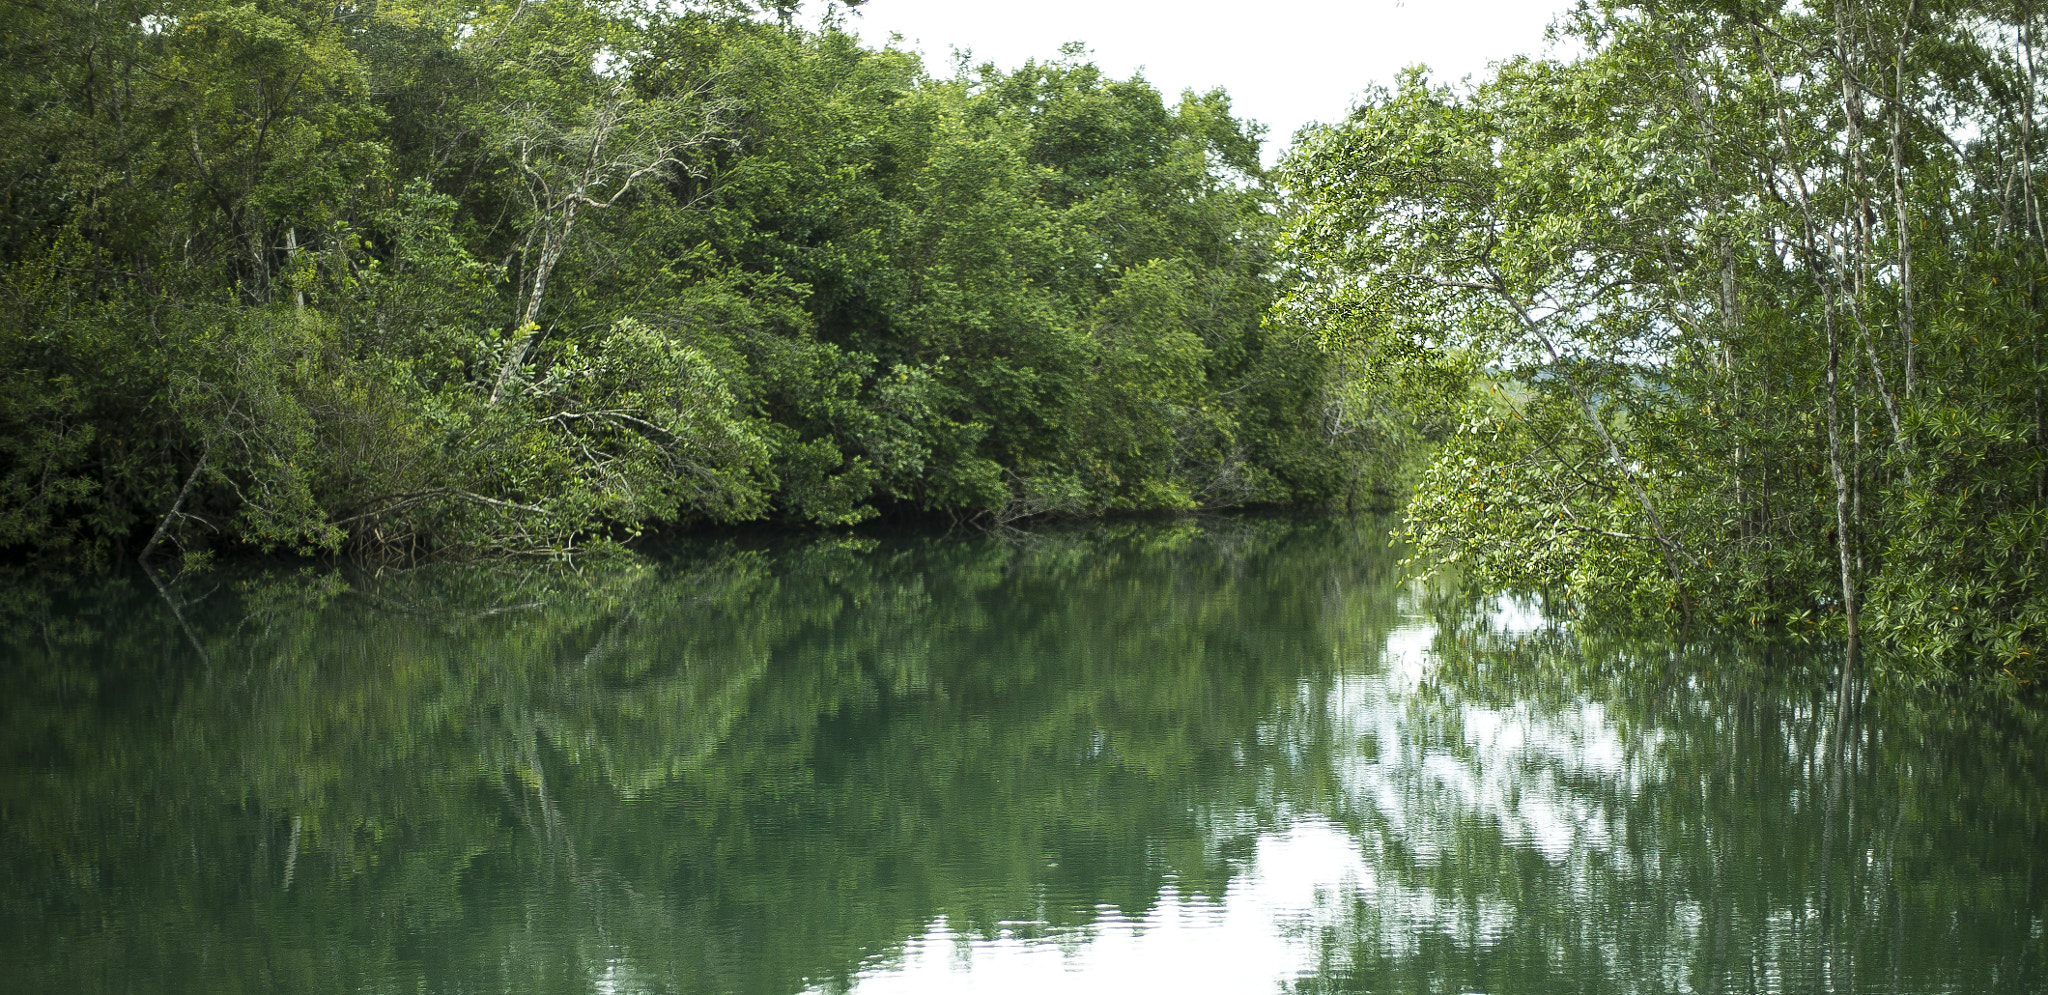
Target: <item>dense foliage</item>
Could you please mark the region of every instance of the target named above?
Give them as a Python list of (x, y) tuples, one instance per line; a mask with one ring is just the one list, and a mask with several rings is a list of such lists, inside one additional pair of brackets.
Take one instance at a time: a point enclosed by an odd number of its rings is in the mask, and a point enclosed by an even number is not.
[(1358, 480), (1340, 422), (1323, 419), (1336, 365), (1299, 336), (1261, 330), (1279, 285), (1269, 251), (1277, 210), (1259, 167), (1257, 131), (1233, 118), (1221, 91), (1166, 101), (1142, 79), (1106, 79), (1077, 48), (1010, 72), (964, 64), (938, 77), (908, 53), (865, 48), (828, 18), (812, 31), (716, 0), (660, 8), (598, 0), (119, 0), (90, 4), (4, 0), (0, 19), (0, 547), (89, 560), (161, 547), (556, 553), (670, 524), (757, 519), (837, 525), (892, 511), (1005, 521), (1038, 514), (1328, 501)]
[(1435, 446), (1417, 473), (1411, 531), (1431, 557), (1459, 562), (1479, 582), (1542, 591), (1596, 616), (1811, 626), (1880, 646), (1912, 673), (1970, 664), (2025, 684), (2046, 674), (2048, 469), (2041, 287), (2048, 274), (2048, 219), (2040, 201), (2040, 8), (1979, 0), (1865, 0), (1624, 3), (1599, 0), (1558, 22), (1571, 57), (1510, 62), (1467, 89), (1433, 85), (1419, 71), (1365, 99), (1347, 121), (1303, 135), (1285, 169), (1301, 212), (1289, 238), (1307, 282), (1287, 305), (1346, 351), (1389, 426)]
[(123, 0), (89, 5), (0, 0), (0, 201), (0, 549), (88, 561), (163, 548), (557, 554), (671, 525), (748, 520), (842, 525), (889, 513), (1000, 523), (1041, 515), (1342, 501), (1406, 477), (1413, 535), (1429, 560), (1458, 562), (1475, 584), (1538, 591), (1600, 618), (1821, 629), (1944, 669), (1974, 660), (2020, 684), (2039, 680), (2048, 621), (2048, 428), (2039, 287), (2048, 274), (2048, 220), (2038, 194), (2038, 12), (1992, 0), (1586, 2), (1556, 25), (1570, 55), (1508, 62), (1467, 88), (1436, 86), (1418, 69), (1337, 124), (1304, 132), (1273, 186), (1259, 165), (1259, 137), (1216, 91), (1167, 102), (1143, 79), (1107, 79), (1077, 47), (1011, 71), (960, 61), (942, 76), (895, 48), (866, 49), (828, 13), (814, 30), (794, 27), (791, 4), (474, 0)]

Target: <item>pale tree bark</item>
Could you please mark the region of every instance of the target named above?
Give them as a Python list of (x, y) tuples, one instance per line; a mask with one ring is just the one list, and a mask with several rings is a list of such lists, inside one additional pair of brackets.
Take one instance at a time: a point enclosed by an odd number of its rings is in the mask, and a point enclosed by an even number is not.
[[(2020, 12), (2023, 22), (2020, 35), (2025, 73), (2022, 89), (2021, 153), (2017, 162), (2024, 164), (2023, 174), (2026, 178), (2026, 204), (2030, 218), (2035, 219), (2034, 230), (2042, 245), (2048, 246), (2048, 237), (2041, 234), (2038, 208), (2033, 194), (2031, 149), (2033, 133), (2034, 103), (2037, 79), (2033, 55), (2034, 25), (2032, 2), (2020, 5)], [(2048, 449), (2048, 419), (2043, 419), (2043, 389), (2037, 385), (2034, 390), (2036, 448)], [(2036, 477), (2036, 503), (2048, 496), (2048, 462), (2044, 462)], [(2037, 362), (2040, 354), (2040, 341), (2037, 335), (2033, 346)]]
[(1856, 561), (1852, 529), (1851, 496), (1842, 450), (1839, 407), (1839, 362), (1840, 352), (1833, 302), (1830, 296), (1823, 309), (1827, 343), (1826, 380), (1826, 407), (1830, 468), (1836, 493), (1837, 541), (1841, 586), (1846, 622), (1846, 664), (1853, 669), (1860, 652), (1859, 614), (1853, 565)]
[(2024, 206), (2028, 220), (2027, 230), (2037, 239), (2036, 245), (2048, 245), (2048, 229), (2044, 229), (2033, 178), (2032, 146), (2034, 130), (2036, 74), (2034, 54), (2034, 22), (2031, 2), (2021, 6), (2022, 24), (2020, 34), (2021, 52), (2025, 76), (2021, 90), (2021, 134), (2019, 175)]
[[(1718, 351), (1721, 360), (1723, 381), (1728, 392), (1728, 412), (1731, 423), (1740, 425), (1744, 417), (1739, 378), (1736, 373), (1735, 342), (1741, 331), (1737, 275), (1732, 236), (1723, 230), (1714, 240), (1718, 282), (1716, 302), (1720, 327)], [(1708, 177), (1720, 177), (1716, 151), (1719, 136), (1718, 129), (1692, 68), (1693, 55), (1675, 32), (1672, 36), (1673, 64), (1687, 104), (1700, 125), (1704, 140), (1701, 144), (1703, 166)], [(1749, 521), (1745, 480), (1746, 451), (1738, 438), (1733, 450), (1734, 505), (1740, 512), (1740, 526), (1746, 540)], [(1731, 213), (1732, 198), (1725, 187), (1720, 190), (1717, 207), (1724, 218)]]
[(138, 561), (146, 562), (167, 535), (173, 522), (184, 516), (183, 506), (193, 488), (206, 469), (211, 455), (211, 441), (203, 452), (169, 508), (138, 555)]
[[(489, 400), (495, 406), (543, 334), (539, 321), (549, 284), (583, 209), (604, 210), (618, 203), (642, 180), (671, 171), (697, 175), (681, 157), (686, 150), (716, 141), (722, 107), (705, 99), (710, 80), (688, 93), (647, 101), (631, 96), (623, 78), (612, 85), (585, 128), (565, 133), (537, 115), (527, 114), (526, 126), (513, 140), (540, 228), (540, 255), (527, 286), (516, 340), (494, 379)], [(669, 115), (686, 100), (702, 115), (689, 130)], [(575, 156), (565, 170), (555, 154), (566, 146)]]
[[(299, 249), (295, 227), (288, 229), (286, 245), (289, 260), (295, 265)], [(295, 288), (294, 292), (295, 310), (295, 317), (304, 318), (305, 295), (303, 289)]]
[(1863, 142), (1864, 98), (1856, 70), (1854, 33), (1849, 23), (1850, 3), (1842, 2), (1835, 7), (1837, 58), (1841, 71), (1840, 91), (1845, 123), (1845, 170), (1852, 186), (1850, 229), (1855, 235), (1851, 252), (1843, 252), (1837, 239), (1836, 266), (1842, 266), (1841, 256), (1854, 256), (1847, 264), (1850, 278), (1843, 298), (1856, 325), (1879, 396), (1891, 424), (1894, 446), (1899, 455), (1902, 474), (1908, 486), (1913, 484), (1911, 461), (1897, 402), (1890, 391), (1868, 324), (1863, 304), (1872, 281), (1870, 270), (1876, 253), (1872, 223), (1875, 216), (1870, 197), (1870, 185)]
[[(1822, 296), (1824, 326), (1827, 352), (1825, 370), (1826, 401), (1825, 406), (1829, 454), (1829, 467), (1836, 498), (1837, 546), (1840, 584), (1846, 624), (1846, 664), (1853, 668), (1860, 654), (1860, 626), (1851, 517), (1851, 493), (1841, 445), (1839, 372), (1840, 348), (1836, 317), (1836, 282), (1840, 281), (1837, 267), (1821, 264), (1818, 227), (1813, 214), (1809, 189), (1784, 102), (1779, 99), (1773, 108), (1792, 181), (1802, 228), (1802, 257)], [(1756, 52), (1770, 77), (1775, 91), (1783, 93), (1783, 82), (1757, 33), (1752, 35)]]
[(1907, 124), (1905, 109), (1907, 99), (1903, 62), (1919, 0), (1910, 0), (1901, 24), (1894, 56), (1893, 124), (1889, 150), (1891, 161), (1901, 300), (1899, 314), (1901, 347), (1903, 355), (1903, 378), (1901, 400), (1909, 404), (1914, 394), (1917, 334), (1913, 278), (1913, 254), (1904, 176), (1904, 135)]
[(188, 517), (183, 511), (183, 506), (195, 486), (208, 467), (214, 446), (225, 432), (239, 405), (238, 401), (231, 404), (205, 445), (198, 460), (156, 528), (138, 555), (138, 561), (146, 563), (164, 539), (168, 536), (173, 523), (181, 518)]

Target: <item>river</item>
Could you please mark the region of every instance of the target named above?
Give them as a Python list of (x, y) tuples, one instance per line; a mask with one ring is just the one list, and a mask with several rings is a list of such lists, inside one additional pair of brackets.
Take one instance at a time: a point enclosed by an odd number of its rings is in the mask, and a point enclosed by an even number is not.
[(1475, 597), (1404, 574), (1384, 521), (1254, 517), (1114, 524), (997, 536), (884, 533), (821, 537), (741, 535), (576, 566), (228, 566), (191, 576), (0, 574), (0, 959), (13, 992), (597, 993), (1278, 992), (1518, 993), (2048, 992), (2048, 720), (1997, 698), (1839, 682), (1827, 647), (1633, 639), (1559, 627), (1530, 600)]

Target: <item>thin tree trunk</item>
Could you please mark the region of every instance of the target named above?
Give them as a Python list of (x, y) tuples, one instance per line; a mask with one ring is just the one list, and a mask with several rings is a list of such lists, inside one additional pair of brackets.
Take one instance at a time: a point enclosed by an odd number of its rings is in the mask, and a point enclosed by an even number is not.
[(1888, 388), (1867, 322), (1859, 303), (1852, 296), (1849, 303), (1868, 361), (1879, 397), (1892, 427), (1894, 447), (1901, 458), (1901, 470), (1904, 481), (1910, 487), (1914, 482), (1910, 453), (1903, 427), (1898, 405)]
[(565, 246), (575, 219), (576, 203), (572, 200), (565, 207), (561, 228), (549, 232), (544, 240), (540, 259), (536, 267), (526, 308), (519, 327), (522, 335), (502, 365), (494, 383), (489, 403), (495, 405), (506, 386), (516, 375), (531, 349), (542, 335), (538, 322), (548, 282)]
[(1829, 298), (1824, 305), (1824, 321), (1827, 343), (1826, 377), (1826, 409), (1830, 467), (1836, 494), (1837, 541), (1841, 587), (1847, 629), (1845, 666), (1854, 668), (1859, 655), (1859, 623), (1853, 567), (1854, 559), (1851, 519), (1851, 494), (1843, 458), (1839, 408), (1839, 362), (1840, 352), (1832, 296), (1824, 289)]
[(2036, 80), (2035, 61), (2033, 55), (2034, 26), (2030, 2), (2021, 7), (2023, 20), (2020, 35), (2025, 74), (2024, 84), (2021, 90), (2021, 187), (2029, 224), (2028, 228), (2040, 245), (2048, 244), (2048, 233), (2044, 228), (2033, 179), (2033, 169), (2031, 149), (2034, 130), (2034, 104)]
[[(1803, 231), (1802, 256), (1822, 295), (1824, 325), (1827, 350), (1825, 377), (1829, 464), (1836, 497), (1837, 547), (1843, 603), (1847, 628), (1846, 665), (1853, 667), (1860, 653), (1860, 638), (1850, 520), (1850, 491), (1843, 461), (1840, 425), (1839, 373), (1840, 347), (1835, 317), (1836, 303), (1828, 267), (1821, 266), (1818, 235), (1804, 173), (1799, 166), (1789, 120), (1782, 102), (1774, 110), (1792, 175)], [(1751, 33), (1759, 56), (1771, 76), (1775, 88), (1782, 89), (1782, 82), (1763, 47), (1760, 33)]]
[(176, 496), (173, 504), (162, 518), (152, 535), (138, 555), (138, 562), (146, 562), (166, 535), (172, 522), (182, 514), (182, 506), (199, 478), (207, 467), (213, 442), (210, 439), (206, 448)]
[(1915, 390), (1917, 333), (1913, 281), (1913, 255), (1904, 178), (1904, 134), (1906, 126), (1905, 106), (1906, 98), (1903, 70), (1903, 60), (1917, 7), (1917, 0), (1911, 0), (1902, 23), (1895, 55), (1895, 93), (1893, 102), (1894, 120), (1890, 145), (1901, 296), (1899, 320), (1904, 369), (1901, 400), (1910, 404)]
[(269, 266), (267, 239), (264, 235), (260, 224), (253, 224), (247, 236), (251, 263), (252, 288), (250, 288), (253, 300), (257, 303), (268, 304), (271, 299), (271, 281)]
[(1890, 393), (1861, 303), (1868, 294), (1871, 263), (1875, 256), (1868, 174), (1862, 144), (1863, 96), (1854, 71), (1851, 49), (1854, 36), (1848, 25), (1849, 3), (1836, 6), (1837, 54), (1841, 69), (1841, 101), (1845, 116), (1846, 133), (1844, 139), (1847, 172), (1853, 195), (1849, 208), (1856, 239), (1853, 262), (1848, 265), (1852, 279), (1845, 297), (1866, 353), (1877, 389), (1893, 429), (1894, 443), (1900, 455), (1902, 472), (1909, 487), (1913, 481), (1909, 456), (1897, 404)]
[[(1739, 333), (1739, 305), (1736, 269), (1731, 237), (1724, 233), (1717, 237), (1716, 246), (1719, 282), (1717, 303), (1721, 330), (1720, 351), (1723, 378), (1728, 394), (1728, 417), (1731, 425), (1739, 427), (1743, 421), (1739, 380), (1735, 371), (1734, 342)], [(1703, 137), (1702, 150), (1706, 176), (1719, 177), (1715, 154), (1718, 130), (1690, 69), (1691, 53), (1676, 42), (1674, 34), (1673, 60), (1687, 103), (1700, 125)], [(1735, 490), (1734, 503), (1739, 512), (1738, 529), (1746, 534), (1748, 522), (1744, 476), (1746, 451), (1738, 439), (1733, 450), (1732, 476)], [(1721, 195), (1719, 208), (1726, 215), (1731, 199), (1724, 188)]]
[(1994, 245), (2000, 247), (2004, 246), (2008, 231), (2011, 227), (2011, 204), (2013, 189), (2018, 182), (2019, 158), (2015, 157), (2008, 171), (2007, 179), (2001, 190), (1999, 201), (1999, 217), (1994, 230)]
[(1728, 394), (1728, 422), (1734, 432), (1731, 472), (1735, 489), (1734, 502), (1738, 515), (1740, 538), (1747, 539), (1749, 517), (1745, 481), (1747, 454), (1741, 434), (1746, 418), (1742, 404), (1741, 381), (1736, 371), (1734, 343), (1739, 331), (1739, 316), (1734, 257), (1730, 238), (1723, 234), (1717, 247), (1719, 258), (1719, 305), (1722, 322), (1722, 337), (1721, 348), (1724, 380)]
[[(296, 227), (288, 229), (286, 243), (289, 260), (295, 264), (299, 246), (296, 239)], [(303, 289), (295, 289), (295, 316), (302, 319), (304, 314), (305, 296)]]
[(1855, 551), (1855, 569), (1858, 576), (1868, 574), (1864, 556), (1865, 546), (1862, 542), (1863, 502), (1865, 469), (1860, 398), (1852, 363), (1848, 389), (1851, 439), (1849, 469), (1851, 492), (1851, 522), (1855, 529), (1852, 545)]

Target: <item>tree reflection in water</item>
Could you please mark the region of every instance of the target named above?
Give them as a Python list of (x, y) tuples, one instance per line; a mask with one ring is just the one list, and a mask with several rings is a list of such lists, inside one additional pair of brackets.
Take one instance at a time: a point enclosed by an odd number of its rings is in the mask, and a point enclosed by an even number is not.
[(1845, 709), (1801, 653), (1567, 637), (1534, 615), (1404, 582), (1380, 526), (1318, 520), (1233, 519), (1104, 527), (1007, 539), (914, 536), (726, 542), (562, 572), (440, 566), (395, 571), (231, 572), (170, 582), (176, 615), (146, 578), (18, 579), (3, 618), (0, 953), (30, 991), (655, 991), (775, 993), (1003, 986), (1040, 968), (1113, 987), (1135, 970), (1179, 963), (1189, 985), (1240, 991), (1250, 977), (1320, 991), (2040, 991), (2045, 980), (2042, 722), (1993, 704), (1850, 691)]
[(1341, 766), (1346, 788), (1333, 816), (1355, 832), (1372, 876), (1338, 891), (1316, 919), (1317, 967), (1291, 986), (1298, 992), (1763, 992), (2034, 991), (2048, 978), (2041, 924), (2048, 918), (2042, 717), (2001, 702), (1873, 692), (1859, 675), (1846, 682), (1820, 662), (1827, 654), (1768, 647), (1670, 645), (1541, 630), (1504, 634), (1470, 604), (1433, 612), (1424, 677), (1404, 684), (1397, 668), (1344, 678), (1329, 710), (1330, 737), (1371, 743)]

